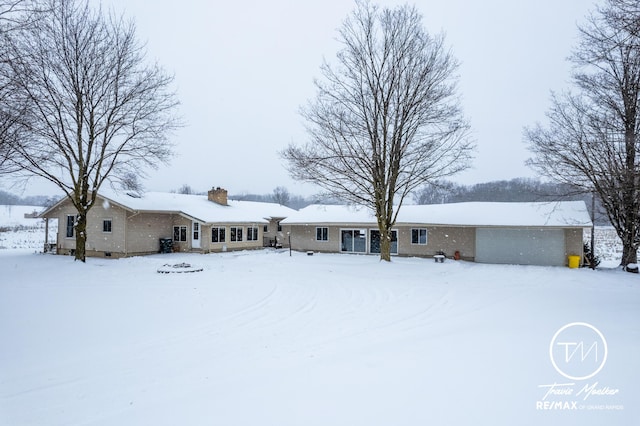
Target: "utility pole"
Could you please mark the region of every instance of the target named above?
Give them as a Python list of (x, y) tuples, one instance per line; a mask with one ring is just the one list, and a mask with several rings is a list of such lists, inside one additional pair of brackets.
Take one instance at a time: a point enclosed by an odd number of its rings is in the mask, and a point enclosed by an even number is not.
[(592, 191), (591, 219), (592, 221), (591, 233), (590, 248), (591, 254), (590, 265), (592, 270), (595, 270), (596, 265), (595, 264), (595, 251), (594, 253), (595, 245), (595, 191)]

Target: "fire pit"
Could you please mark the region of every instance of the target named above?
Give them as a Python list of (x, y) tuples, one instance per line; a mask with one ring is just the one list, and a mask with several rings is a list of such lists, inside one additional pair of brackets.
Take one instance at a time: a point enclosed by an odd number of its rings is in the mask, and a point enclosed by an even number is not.
[(189, 264), (190, 263), (184, 263), (172, 264), (165, 264), (158, 268), (157, 273), (178, 273), (199, 272), (203, 270), (202, 267)]

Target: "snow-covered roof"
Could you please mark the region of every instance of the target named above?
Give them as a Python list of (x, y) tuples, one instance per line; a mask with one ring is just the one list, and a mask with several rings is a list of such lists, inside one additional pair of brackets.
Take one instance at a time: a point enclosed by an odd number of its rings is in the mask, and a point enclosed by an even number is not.
[[(546, 227), (591, 227), (591, 221), (585, 203), (581, 201), (559, 201), (555, 202), (520, 203), (512, 202), (473, 202), (427, 205), (405, 205), (401, 207), (396, 224), (454, 225), (459, 226), (507, 226)], [(311, 205), (292, 214), (282, 221), (283, 224), (363, 224), (376, 223), (375, 215), (367, 208), (342, 205)]]
[(208, 200), (207, 195), (197, 195), (155, 192), (138, 193), (126, 192), (100, 191), (99, 197), (105, 200), (103, 204), (106, 208), (111, 202), (132, 211), (162, 213), (174, 213), (184, 215), (204, 223), (239, 223), (244, 222), (267, 223), (269, 218), (282, 218), (291, 215), (296, 210), (274, 203), (229, 200), (226, 206)]

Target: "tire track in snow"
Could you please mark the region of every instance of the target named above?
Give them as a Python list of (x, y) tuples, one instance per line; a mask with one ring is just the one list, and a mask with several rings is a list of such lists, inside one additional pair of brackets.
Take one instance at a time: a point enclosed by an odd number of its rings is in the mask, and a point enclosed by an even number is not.
[[(428, 327), (430, 321), (433, 317), (437, 317), (439, 311), (450, 309), (450, 291), (446, 290), (438, 299), (424, 306), (420, 301), (423, 295), (420, 288), (414, 289), (410, 293), (399, 294), (386, 286), (382, 288), (358, 288), (365, 291), (352, 291), (349, 300), (345, 305), (346, 309), (336, 313), (334, 320), (335, 328), (327, 327), (321, 335), (316, 335), (315, 342), (308, 341), (308, 350), (315, 351), (352, 343), (355, 338), (366, 337), (365, 342), (370, 340), (370, 335), (378, 335), (385, 340), (395, 339), (400, 337), (412, 329)], [(417, 299), (413, 311), (407, 312), (407, 299)], [(360, 302), (357, 308), (353, 308), (354, 298)], [(423, 296), (433, 295), (430, 290)]]

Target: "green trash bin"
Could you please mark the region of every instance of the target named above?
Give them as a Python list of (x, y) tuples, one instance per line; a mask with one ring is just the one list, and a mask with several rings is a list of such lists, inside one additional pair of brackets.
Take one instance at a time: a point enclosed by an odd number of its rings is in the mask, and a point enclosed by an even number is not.
[(160, 248), (159, 252), (162, 253), (172, 253), (173, 243), (172, 239), (168, 238), (160, 238), (159, 242), (160, 244)]

